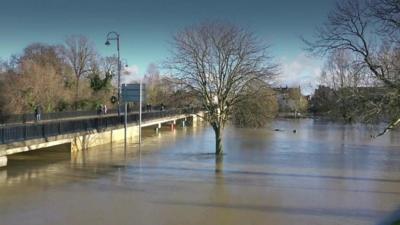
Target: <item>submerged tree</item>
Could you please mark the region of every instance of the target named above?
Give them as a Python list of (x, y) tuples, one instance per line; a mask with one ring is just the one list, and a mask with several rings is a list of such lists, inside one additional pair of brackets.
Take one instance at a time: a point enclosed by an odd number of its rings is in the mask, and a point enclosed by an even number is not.
[(232, 113), (233, 107), (241, 101), (243, 92), (249, 83), (257, 80), (269, 82), (275, 75), (276, 65), (271, 63), (271, 59), (267, 54), (268, 46), (264, 44), (250, 32), (231, 24), (216, 22), (210, 22), (185, 28), (174, 36), (173, 47), (173, 56), (168, 62), (169, 69), (172, 69), (177, 79), (187, 88), (201, 99), (203, 106), (208, 113), (206, 118), (212, 127), (215, 133), (216, 143), (216, 155), (222, 154), (223, 150), (222, 141), (222, 133), (225, 125)]

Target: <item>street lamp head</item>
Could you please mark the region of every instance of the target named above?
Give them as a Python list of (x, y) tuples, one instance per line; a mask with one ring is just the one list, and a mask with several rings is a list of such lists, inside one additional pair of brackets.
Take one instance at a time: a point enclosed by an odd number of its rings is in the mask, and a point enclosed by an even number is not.
[(128, 67), (128, 63), (126, 59), (122, 59), (121, 62), (121, 64), (122, 66), (127, 68)]
[(109, 40), (108, 39), (105, 43), (106, 46), (109, 46), (110, 44)]

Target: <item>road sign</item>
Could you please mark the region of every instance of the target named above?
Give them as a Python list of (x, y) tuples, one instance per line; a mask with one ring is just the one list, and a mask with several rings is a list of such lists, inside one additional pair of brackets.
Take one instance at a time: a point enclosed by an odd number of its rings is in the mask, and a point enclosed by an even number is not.
[(142, 106), (144, 91), (144, 86), (140, 80), (140, 83), (132, 84), (123, 84), (122, 87), (122, 92), (121, 94), (122, 100), (125, 104), (125, 110), (124, 117), (125, 123), (124, 121), (125, 133), (125, 147), (126, 149), (127, 139), (127, 114), (128, 114), (127, 110), (127, 106), (128, 102), (139, 102), (139, 127), (138, 125), (139, 131), (139, 152), (140, 150), (141, 138), (141, 134)]
[(140, 84), (123, 84), (122, 87), (122, 101), (125, 102), (139, 102), (140, 100)]

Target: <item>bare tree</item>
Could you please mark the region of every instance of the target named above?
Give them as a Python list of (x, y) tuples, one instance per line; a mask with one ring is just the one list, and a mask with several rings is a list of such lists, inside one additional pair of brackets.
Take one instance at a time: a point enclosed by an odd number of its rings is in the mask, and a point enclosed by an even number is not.
[(387, 32), (392, 35), (394, 34), (398, 37), (399, 30), (400, 26), (400, 1), (398, 0), (370, 0), (369, 2), (369, 6), (371, 10), (371, 15), (379, 21), (382, 26), (383, 30), (383, 31)]
[(20, 74), (7, 75), (4, 81), (4, 86), (0, 98), (7, 99), (2, 107), (2, 111), (3, 111), (9, 114), (14, 113), (22, 113), (31, 112), (37, 105), (41, 105), (44, 111), (48, 112), (55, 111), (61, 101), (65, 101), (68, 97), (68, 91), (65, 87), (62, 78), (51, 64), (46, 64), (42, 65), (37, 63), (32, 60), (22, 60), (20, 67)]
[(307, 45), (310, 52), (321, 55), (336, 51), (338, 49), (352, 52), (359, 56), (360, 62), (369, 68), (376, 78), (390, 86), (395, 85), (388, 78), (385, 70), (378, 64), (374, 50), (377, 50), (373, 46), (371, 41), (373, 34), (371, 29), (372, 25), (371, 24), (372, 22), (367, 13), (367, 7), (360, 0), (346, 1), (337, 2), (336, 7), (329, 15), (328, 21), (318, 28), (315, 33), (315, 41), (312, 42), (304, 40)]
[(344, 121), (351, 122), (354, 118), (354, 114), (356, 105), (354, 105), (356, 99), (359, 99), (359, 88), (368, 86), (365, 81), (363, 72), (365, 72), (358, 64), (354, 62), (353, 56), (350, 52), (339, 49), (330, 52), (326, 60), (321, 77), (320, 84), (331, 89), (335, 99), (335, 105), (330, 105), (330, 109), (329, 112), (330, 116), (335, 117), (340, 116)]
[[(376, 81), (375, 84), (384, 89), (382, 100), (378, 105), (376, 101), (370, 101), (370, 106), (376, 106), (363, 113), (366, 115), (378, 115), (382, 113), (384, 102), (398, 102), (399, 99), (400, 81), (398, 61), (399, 49), (398, 43), (386, 41), (387, 35), (382, 35), (379, 28), (376, 25), (375, 21), (385, 22), (385, 18), (379, 18), (381, 10), (394, 1), (387, 0), (381, 1), (373, 7), (365, 1), (357, 0), (347, 0), (337, 2), (335, 9), (329, 15), (327, 22), (317, 29), (315, 35), (315, 41), (305, 41), (308, 45), (310, 52), (317, 54), (324, 55), (338, 50), (351, 52), (350, 53), (355, 55), (353, 63), (357, 64), (362, 68), (366, 68), (368, 73)], [(396, 112), (392, 116), (389, 126), (400, 124), (400, 115)]]
[(66, 46), (65, 51), (65, 55), (69, 63), (73, 70), (76, 79), (75, 88), (75, 109), (77, 108), (77, 104), (79, 97), (79, 87), (81, 78), (85, 76), (89, 72), (91, 68), (91, 62), (95, 56), (95, 52), (91, 44), (86, 37), (82, 36), (69, 36), (65, 42)]
[(223, 150), (222, 143), (222, 133), (225, 125), (232, 113), (233, 108), (241, 99), (243, 91), (250, 82), (256, 80), (268, 81), (274, 77), (276, 65), (271, 63), (271, 59), (266, 53), (268, 46), (264, 44), (250, 32), (231, 24), (216, 22), (210, 22), (185, 28), (174, 36), (173, 47), (173, 57), (168, 61), (169, 68), (173, 70), (176, 77), (188, 88), (200, 98), (205, 109), (208, 113), (206, 119), (211, 125), (215, 133), (216, 141), (216, 155), (222, 154)]
[(148, 67), (145, 75), (143, 80), (146, 85), (146, 94), (147, 94), (146, 98), (146, 102), (153, 105), (157, 104), (161, 104), (164, 95), (163, 90), (163, 86), (161, 82), (160, 72), (155, 64), (151, 63)]
[(2, 78), (3, 82), (0, 95), (1, 107), (1, 111), (6, 114), (17, 113), (30, 113), (39, 103), (45, 111), (54, 111), (59, 110), (61, 105), (69, 100), (72, 94), (66, 84), (68, 75), (66, 70), (69, 68), (65, 63), (60, 50), (60, 46), (44, 44), (45, 43), (33, 43), (24, 48), (22, 55), (13, 57), (14, 65), (6, 65)]
[(104, 74), (104, 76), (109, 75), (107, 76), (112, 76), (112, 83), (115, 88), (116, 88), (115, 91), (117, 91), (117, 87), (118, 83), (117, 78), (118, 80), (118, 76), (116, 76), (118, 68), (118, 58), (115, 56), (109, 56), (105, 57), (100, 57), (100, 59), (98, 61), (100, 67)]

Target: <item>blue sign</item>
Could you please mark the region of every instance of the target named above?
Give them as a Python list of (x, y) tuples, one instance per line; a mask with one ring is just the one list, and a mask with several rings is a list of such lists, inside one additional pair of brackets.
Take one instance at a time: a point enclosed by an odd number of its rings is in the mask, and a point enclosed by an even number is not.
[[(121, 95), (123, 103), (124, 102), (139, 102), (140, 100), (140, 84), (123, 84), (122, 87), (122, 91)], [(142, 102), (144, 98), (143, 97), (143, 84), (142, 87)]]

